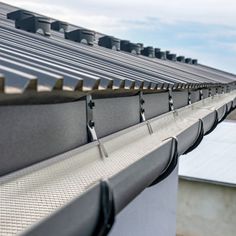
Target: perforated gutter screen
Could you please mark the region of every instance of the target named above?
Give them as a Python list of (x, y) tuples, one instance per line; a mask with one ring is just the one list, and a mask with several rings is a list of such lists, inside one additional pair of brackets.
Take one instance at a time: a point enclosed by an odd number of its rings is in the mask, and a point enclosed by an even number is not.
[(115, 216), (146, 187), (157, 184), (171, 173), (178, 161), (178, 156), (193, 150), (201, 141), (204, 135), (208, 134), (236, 107), (236, 76), (198, 63), (191, 64), (173, 60), (175, 56), (168, 56), (169, 60), (155, 58), (153, 48), (146, 48), (142, 51), (141, 46), (127, 41), (122, 41), (122, 48), (118, 39), (62, 22), (0, 3), (0, 146), (1, 150), (0, 165), (0, 235), (106, 235), (112, 226)]

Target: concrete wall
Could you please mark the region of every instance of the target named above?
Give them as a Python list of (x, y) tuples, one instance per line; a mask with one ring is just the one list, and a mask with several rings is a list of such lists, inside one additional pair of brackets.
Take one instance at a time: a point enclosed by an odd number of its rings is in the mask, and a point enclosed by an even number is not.
[(176, 235), (176, 208), (177, 196), (178, 174), (177, 167), (169, 177), (164, 180), (156, 185), (146, 189), (124, 209), (117, 215), (116, 221), (109, 235), (110, 236), (172, 236)]
[(180, 179), (179, 183), (177, 215), (177, 236), (209, 236), (213, 235), (216, 236), (236, 236), (236, 188), (213, 184), (200, 182), (194, 182), (186, 180)]

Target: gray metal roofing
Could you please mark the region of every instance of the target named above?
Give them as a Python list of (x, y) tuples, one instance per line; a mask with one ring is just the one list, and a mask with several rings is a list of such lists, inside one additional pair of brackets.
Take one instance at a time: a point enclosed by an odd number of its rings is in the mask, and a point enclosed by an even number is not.
[(186, 155), (180, 156), (179, 173), (181, 177), (195, 180), (200, 181), (212, 182), (220, 184), (236, 186), (236, 122), (224, 122), (219, 124), (215, 131), (210, 135), (205, 137), (199, 147), (190, 153)]
[[(236, 76), (229, 73), (224, 72), (201, 65), (193, 65), (154, 58), (150, 58), (140, 55), (135, 55), (126, 52), (110, 50), (97, 45), (90, 46), (64, 39), (64, 33), (51, 30), (51, 37), (46, 37), (42, 35), (31, 33), (15, 28), (14, 21), (6, 18), (6, 14), (18, 9), (0, 2), (0, 46), (1, 65), (5, 68), (0, 68), (0, 72), (5, 76), (5, 91), (10, 93), (18, 91), (22, 92), (28, 89), (42, 91), (62, 90), (69, 91), (85, 91), (97, 89), (118, 89), (122, 88), (129, 89), (159, 89), (169, 85), (178, 87), (197, 84), (202, 86), (223, 83), (230, 83), (236, 80)], [(23, 72), (34, 77), (35, 82), (35, 86), (32, 86), (32, 79), (19, 73)], [(20, 82), (15, 80), (15, 76), (23, 78)], [(69, 29), (74, 29), (75, 25), (70, 25)], [(10, 67), (10, 71), (5, 69)]]
[[(131, 54), (127, 52), (110, 50), (97, 45), (91, 46), (65, 39), (63, 33), (52, 31), (49, 37), (15, 28), (14, 21), (7, 19), (6, 14), (17, 9), (0, 2), (0, 128), (1, 132), (0, 139), (1, 152), (0, 165), (0, 219), (0, 234), (13, 234), (25, 232), (29, 235), (35, 235), (35, 229), (40, 236), (46, 233), (39, 233), (42, 228), (51, 235), (69, 235), (64, 230), (70, 230), (80, 235), (91, 235), (104, 213), (113, 219), (129, 202), (151, 183), (155, 184), (168, 176), (178, 163), (178, 156), (195, 148), (202, 139), (203, 135), (211, 132), (220, 121), (236, 106), (235, 75), (200, 65), (194, 65)], [(78, 204), (73, 210), (76, 222), (63, 220), (58, 223), (57, 212), (67, 219), (72, 214), (71, 207), (67, 208), (75, 197)], [(56, 223), (56, 227), (48, 227), (48, 216)], [(39, 98), (37, 105), (31, 101), (35, 99), (33, 95)], [(106, 198), (109, 202), (107, 211), (103, 211), (106, 206)], [(109, 179), (105, 186), (101, 179)], [(80, 94), (81, 99), (75, 99), (76, 94)], [(44, 103), (46, 97), (54, 98)], [(39, 229), (33, 227), (39, 222)], [(68, 30), (77, 28), (70, 25)], [(19, 98), (23, 99), (23, 103), (18, 103)], [(69, 95), (74, 98), (67, 101)], [(109, 220), (109, 228), (113, 224)], [(57, 100), (59, 95), (63, 100)], [(97, 37), (102, 36), (96, 32)]]

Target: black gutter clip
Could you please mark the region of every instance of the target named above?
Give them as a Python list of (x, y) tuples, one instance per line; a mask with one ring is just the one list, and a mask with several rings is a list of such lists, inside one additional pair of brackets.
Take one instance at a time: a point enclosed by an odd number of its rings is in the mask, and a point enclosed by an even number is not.
[(199, 119), (199, 129), (198, 136), (192, 146), (191, 146), (182, 154), (186, 154), (190, 152), (196, 148), (201, 142), (203, 140), (204, 134), (204, 128), (202, 119)]
[(149, 187), (153, 186), (157, 184), (169, 176), (173, 171), (177, 165), (178, 163), (178, 156), (179, 158), (178, 149), (178, 139), (176, 137), (172, 137), (172, 153), (170, 159), (170, 160), (167, 166), (162, 172), (149, 186)]
[(220, 119), (221, 120), (217, 122), (220, 123), (225, 120), (225, 119), (228, 115), (230, 112), (230, 110), (228, 113), (227, 109), (227, 105), (225, 105), (225, 111), (224, 116)]
[(107, 236), (112, 227), (114, 223), (115, 219), (115, 212), (114, 195), (111, 187), (110, 186), (108, 181), (106, 180), (102, 180), (100, 185), (101, 187), (101, 196), (100, 194), (101, 201), (101, 205), (100, 209), (99, 218), (97, 225), (93, 234), (93, 236)]
[(206, 135), (210, 134), (217, 126), (219, 122), (218, 119), (218, 114), (216, 110), (214, 111), (215, 115), (215, 119), (213, 124), (210, 130), (209, 130), (204, 134)]

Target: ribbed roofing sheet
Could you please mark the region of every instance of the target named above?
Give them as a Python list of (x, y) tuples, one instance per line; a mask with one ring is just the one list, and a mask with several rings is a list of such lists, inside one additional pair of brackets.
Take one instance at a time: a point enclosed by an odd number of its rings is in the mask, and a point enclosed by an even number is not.
[[(121, 51), (117, 51), (102, 47), (97, 44), (98, 40), (103, 34), (97, 33), (95, 43), (91, 46), (65, 39), (63, 33), (51, 30), (50, 37), (16, 28), (13, 20), (7, 19), (6, 14), (18, 9), (0, 2), (0, 143), (1, 147), (0, 170), (0, 234), (12, 235), (24, 232), (28, 235), (34, 235), (44, 229), (48, 230), (48, 217), (58, 225), (52, 229), (52, 235), (57, 235), (69, 226), (67, 221), (57, 222), (54, 217), (58, 213), (63, 214), (65, 208), (74, 200), (79, 200), (79, 210), (74, 210), (78, 224), (70, 224), (76, 234), (91, 235), (101, 223), (102, 213), (110, 207), (115, 206), (109, 215), (116, 214), (120, 211), (145, 188), (151, 184), (157, 183), (168, 176), (178, 163), (178, 156), (193, 149), (201, 142), (203, 135), (212, 131), (236, 105), (235, 75), (200, 65), (193, 65), (143, 56)], [(100, 183), (101, 178), (108, 178), (109, 182), (106, 187), (112, 194), (108, 196)], [(104, 207), (103, 194), (110, 202)], [(89, 194), (90, 200), (85, 203), (80, 199), (85, 199)], [(69, 30), (80, 28), (69, 24)]]
[(236, 186), (236, 122), (226, 122), (220, 123), (213, 134), (206, 136), (202, 142), (197, 149), (186, 155), (180, 157), (179, 169), (179, 173), (180, 177), (186, 178), (198, 181), (213, 182), (217, 184), (229, 185)]
[[(175, 62), (142, 56), (120, 51), (119, 52), (101, 47), (96, 44), (92, 47), (64, 39), (64, 33), (51, 30), (51, 36), (47, 37), (17, 29), (15, 27), (14, 21), (6, 18), (6, 14), (17, 9), (8, 5), (1, 3), (0, 13), (0, 22), (2, 23), (0, 29), (0, 54), (5, 66), (30, 74), (38, 78), (39, 90), (42, 91), (42, 87), (47, 90), (55, 89), (56, 79), (61, 78), (62, 87), (56, 85), (56, 89), (60, 89), (72, 91), (77, 90), (112, 89), (120, 89), (118, 88), (133, 89), (145, 88), (154, 89), (161, 88), (166, 84), (173, 86), (199, 84), (203, 86), (222, 83), (229, 83), (235, 81), (235, 76), (230, 74), (219, 71), (199, 65), (190, 65), (179, 62)], [(6, 76), (6, 87), (9, 83), (12, 84), (13, 77)], [(51, 84), (44, 81), (50, 72), (49, 80), (52, 79)], [(17, 90), (22, 90), (22, 87), (15, 85)], [(69, 28), (74, 28), (74, 26), (69, 25)]]

